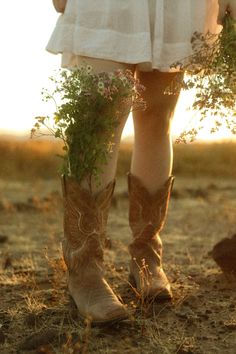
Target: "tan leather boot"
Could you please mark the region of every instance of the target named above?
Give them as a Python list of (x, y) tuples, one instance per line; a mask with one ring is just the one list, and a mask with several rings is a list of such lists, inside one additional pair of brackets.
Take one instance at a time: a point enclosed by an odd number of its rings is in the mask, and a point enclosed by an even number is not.
[(114, 188), (115, 182), (111, 182), (103, 191), (99, 192), (96, 196), (92, 196), (88, 190), (81, 189), (77, 181), (70, 177), (63, 176), (62, 181), (64, 204), (64, 230), (63, 253), (65, 262), (68, 268), (68, 285), (69, 291), (78, 308), (80, 315), (84, 318), (89, 318), (92, 322), (101, 323), (115, 321), (127, 318), (127, 313), (125, 308), (114, 293), (104, 278), (103, 271), (103, 250), (105, 239), (105, 231), (110, 203)]
[(162, 242), (160, 238), (159, 233), (163, 228), (166, 217), (169, 199), (174, 179), (173, 175), (168, 179), (162, 188), (157, 191), (154, 195), (150, 195), (139, 179), (131, 174), (128, 175), (129, 197), (130, 204), (129, 211), (129, 218), (130, 226), (135, 240), (129, 246), (129, 250), (131, 255), (130, 268), (130, 281), (137, 289), (140, 294), (143, 298), (149, 298), (170, 299), (172, 296), (170, 285), (162, 267)]

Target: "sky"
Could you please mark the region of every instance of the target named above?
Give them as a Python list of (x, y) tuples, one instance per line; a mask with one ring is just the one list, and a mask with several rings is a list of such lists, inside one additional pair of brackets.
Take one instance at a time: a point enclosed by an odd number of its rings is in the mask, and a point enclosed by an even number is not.
[[(1, 3), (0, 22), (0, 31), (1, 55), (0, 59), (1, 73), (1, 79), (0, 83), (1, 87), (0, 122), (0, 133), (13, 133), (28, 134), (33, 125), (35, 116), (45, 115), (49, 115), (54, 112), (55, 108), (54, 103), (49, 104), (43, 103), (41, 94), (42, 88), (47, 88), (49, 84), (48, 78), (60, 67), (60, 55), (55, 55), (48, 53), (45, 49), (50, 36), (55, 26), (56, 21), (59, 15), (54, 9), (51, 0), (42, 0), (38, 1), (32, 0), (8, 0)], [(192, 113), (187, 110), (187, 103), (192, 99), (186, 94), (182, 94), (177, 107), (173, 123), (173, 132), (176, 136), (183, 130), (188, 121), (192, 117)], [(212, 140), (226, 137), (226, 132), (210, 137), (206, 132), (201, 134), (200, 139)], [(133, 130), (132, 119), (130, 115), (122, 137), (132, 134)]]
[(46, 44), (53, 29), (58, 15), (55, 11), (50, 0), (42, 0), (38, 1), (32, 0), (8, 0), (1, 3), (0, 22), (0, 31), (1, 53), (0, 61), (1, 67), (1, 93), (0, 118), (0, 129), (12, 130), (13, 129), (20, 131), (29, 130), (33, 123), (33, 117), (44, 113), (48, 113), (48, 109), (42, 101), (41, 96), (41, 89), (48, 86), (48, 77), (60, 66), (60, 57), (47, 53), (45, 49)]

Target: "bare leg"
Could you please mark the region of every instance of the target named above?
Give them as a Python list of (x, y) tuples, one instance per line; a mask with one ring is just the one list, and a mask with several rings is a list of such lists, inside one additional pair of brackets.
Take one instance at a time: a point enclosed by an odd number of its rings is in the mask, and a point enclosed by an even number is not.
[(171, 120), (177, 101), (178, 97), (173, 95), (170, 96), (164, 95), (164, 91), (176, 74), (155, 72), (138, 72), (137, 75), (141, 82), (146, 88), (144, 95), (147, 105), (147, 110), (134, 112), (135, 143), (131, 169), (131, 174), (129, 174), (129, 222), (134, 237), (133, 241), (129, 246), (129, 250), (131, 255), (130, 268), (130, 280), (138, 290), (143, 297), (160, 298), (170, 299), (172, 295), (170, 284), (166, 276), (162, 266), (162, 242), (159, 234), (164, 226), (173, 180), (171, 175), (173, 158), (170, 126)]
[(142, 84), (147, 88), (144, 94), (144, 98), (147, 104), (147, 109), (144, 111), (139, 111), (133, 112), (134, 121), (135, 139), (131, 168), (131, 173), (139, 178), (150, 193), (155, 193), (157, 189), (163, 185), (171, 174), (173, 162), (173, 158), (171, 134), (171, 128), (170, 130), (171, 121), (178, 98), (176, 95), (165, 95), (164, 91), (173, 79), (176, 73), (164, 73), (156, 70), (152, 72), (138, 72), (137, 76)]
[[(103, 190), (105, 186), (114, 179), (116, 172), (117, 162), (120, 143), (122, 132), (124, 128), (131, 107), (124, 107), (124, 111), (122, 116), (120, 120), (120, 125), (116, 128), (114, 136), (112, 143), (113, 143), (113, 150), (108, 161), (107, 165), (102, 168), (103, 172), (101, 176), (101, 183), (98, 187), (94, 182), (92, 186), (93, 192), (97, 193), (101, 190)], [(119, 69), (125, 70), (128, 69), (134, 72), (134, 65), (125, 64), (112, 61), (91, 58), (85, 57), (77, 57), (75, 62), (76, 66), (83, 65), (90, 65), (93, 67), (93, 71), (96, 75), (101, 72), (112, 72)], [(83, 181), (82, 186), (87, 189), (87, 183)]]

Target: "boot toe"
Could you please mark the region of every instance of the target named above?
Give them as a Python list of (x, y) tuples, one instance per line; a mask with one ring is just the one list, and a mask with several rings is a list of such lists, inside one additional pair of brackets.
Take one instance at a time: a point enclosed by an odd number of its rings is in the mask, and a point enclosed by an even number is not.
[(172, 299), (173, 295), (172, 293), (170, 284), (162, 268), (159, 268), (152, 276), (145, 280), (140, 278), (140, 275), (137, 271), (137, 274), (132, 274), (132, 272), (129, 276), (129, 281), (131, 285), (131, 286), (135, 287), (140, 295), (141, 296), (147, 299), (168, 300)]
[(125, 320), (128, 318), (128, 314), (126, 309), (123, 305), (118, 303), (119, 304), (112, 304), (112, 306), (109, 306), (105, 308), (100, 306), (100, 308), (94, 307), (95, 308), (90, 307), (88, 312), (86, 316), (82, 316), (86, 318), (90, 318), (90, 319), (93, 324), (103, 324), (119, 322), (120, 321)]
[[(99, 283), (100, 287), (94, 287), (94, 289), (86, 288), (85, 283), (83, 287), (79, 286), (76, 282), (70, 281), (68, 285), (69, 285), (69, 292), (75, 303), (78, 310), (79, 314), (82, 319), (89, 319), (93, 323), (106, 323), (120, 321), (128, 318), (128, 313), (125, 306), (122, 304), (103, 278)], [(72, 277), (69, 279), (72, 280)]]
[(168, 284), (164, 286), (166, 287), (152, 287), (149, 289), (147, 297), (152, 298), (154, 298), (158, 300), (169, 300), (173, 298), (173, 295), (171, 289), (170, 284)]
[(114, 322), (127, 319), (128, 317), (128, 313), (126, 308), (121, 303), (119, 306), (119, 304), (110, 309), (105, 315), (107, 323), (108, 322)]

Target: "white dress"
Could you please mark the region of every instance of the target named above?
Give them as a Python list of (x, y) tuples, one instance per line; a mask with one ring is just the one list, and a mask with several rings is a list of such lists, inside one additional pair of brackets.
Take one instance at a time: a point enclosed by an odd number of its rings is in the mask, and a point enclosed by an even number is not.
[(62, 53), (62, 66), (69, 67), (73, 61), (74, 56), (84, 56), (101, 59), (111, 60), (124, 63), (137, 64), (141, 70), (147, 70), (158, 69), (162, 71), (169, 71), (170, 64), (191, 54), (191, 37), (194, 31), (205, 31), (217, 32), (221, 27), (217, 25), (218, 5), (218, 0), (67, 0), (65, 12), (59, 18), (46, 48), (50, 52), (55, 54)]

